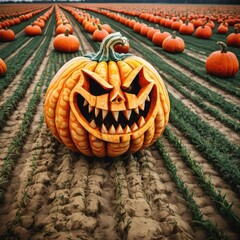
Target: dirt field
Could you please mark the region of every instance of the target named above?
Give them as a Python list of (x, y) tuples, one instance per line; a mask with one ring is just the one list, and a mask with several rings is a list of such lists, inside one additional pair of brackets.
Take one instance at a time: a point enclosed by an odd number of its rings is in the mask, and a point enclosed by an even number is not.
[[(22, 81), (33, 67), (34, 60), (41, 56), (38, 52), (47, 41), (47, 29), (52, 33), (45, 53), (21, 98), (15, 102), (11, 110), (6, 110), (3, 124), (0, 130), (0, 191), (1, 195), (0, 214), (0, 239), (20, 239), (24, 240), (51, 239), (65, 240), (70, 239), (128, 240), (139, 239), (183, 240), (192, 239), (202, 240), (209, 239), (227, 239), (240, 240), (240, 183), (233, 173), (237, 175), (240, 170), (240, 139), (239, 128), (234, 129), (214, 113), (203, 108), (203, 104), (214, 109), (223, 117), (239, 126), (240, 122), (239, 115), (240, 97), (225, 90), (192, 71), (166, 55), (150, 42), (146, 43), (143, 36), (133, 34), (130, 40), (132, 44), (131, 53), (144, 58), (155, 55), (164, 63), (179, 71), (179, 75), (203, 87), (219, 96), (219, 101), (230, 102), (236, 109), (234, 114), (229, 113), (216, 103), (211, 101), (192, 88), (182, 84), (182, 88), (192, 96), (200, 96), (202, 102), (195, 102), (167, 80), (174, 80), (173, 76), (153, 62), (162, 77), (171, 96), (173, 110), (167, 129), (156, 144), (135, 154), (117, 158), (90, 158), (70, 151), (54, 138), (44, 122), (43, 109), (46, 90), (49, 82), (63, 63), (74, 57), (94, 52), (96, 44), (90, 41), (90, 36), (68, 11), (63, 10), (74, 28), (74, 33), (81, 41), (81, 50), (75, 54), (61, 54), (56, 52), (53, 47), (55, 32), (54, 11), (46, 24), (44, 38), (24, 63), (7, 87), (2, 90), (0, 97), (0, 108), (4, 110), (17, 92)], [(196, 130), (196, 138), (191, 138), (191, 123), (177, 112), (178, 103), (203, 124)], [(23, 44), (11, 53), (4, 59), (7, 63), (13, 61), (21, 61), (21, 51), (27, 48), (31, 39), (27, 37)], [(195, 51), (187, 46), (183, 53), (204, 63), (208, 54)], [(115, 31), (121, 30), (122, 34), (132, 34), (132, 30), (109, 18), (109, 23)], [(236, 92), (240, 92), (240, 74), (233, 79)], [(0, 53), (12, 47), (14, 43), (0, 43)], [(180, 116), (186, 123), (184, 128), (180, 126)], [(21, 29), (17, 34), (16, 40), (24, 35)], [(91, 12), (94, 16), (99, 17), (99, 13)], [(30, 105), (36, 102), (33, 111)], [(32, 99), (39, 94), (39, 100)], [(232, 162), (230, 168), (225, 162)], [(218, 150), (219, 145), (227, 146)], [(211, 138), (215, 132), (217, 137)], [(206, 129), (199, 129), (206, 125)], [(149, 51), (147, 56), (144, 51)], [(101, 21), (105, 21), (105, 15)]]

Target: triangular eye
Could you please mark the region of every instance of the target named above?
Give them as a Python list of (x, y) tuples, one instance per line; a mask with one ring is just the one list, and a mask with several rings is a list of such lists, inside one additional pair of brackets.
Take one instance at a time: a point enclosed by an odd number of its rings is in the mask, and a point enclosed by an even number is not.
[(87, 77), (87, 81), (89, 82), (89, 88), (88, 92), (89, 91), (91, 95), (98, 96), (102, 95), (109, 92), (109, 89), (108, 91), (105, 89), (97, 82), (93, 79), (89, 77)]
[(139, 73), (138, 73), (133, 80), (130, 85), (126, 87), (125, 85), (122, 90), (125, 92), (136, 95), (137, 96), (141, 88), (141, 86), (139, 84)]
[(110, 92), (113, 87), (97, 74), (93, 72), (88, 70), (82, 69), (84, 80), (83, 88), (88, 91), (91, 95), (98, 96), (105, 94), (109, 92)]
[(140, 67), (135, 68), (132, 72), (125, 80), (122, 85), (122, 90), (125, 92), (129, 93), (134, 94), (137, 96), (141, 89), (150, 84), (154, 82), (153, 81), (150, 76), (148, 70), (142, 66), (138, 66)]

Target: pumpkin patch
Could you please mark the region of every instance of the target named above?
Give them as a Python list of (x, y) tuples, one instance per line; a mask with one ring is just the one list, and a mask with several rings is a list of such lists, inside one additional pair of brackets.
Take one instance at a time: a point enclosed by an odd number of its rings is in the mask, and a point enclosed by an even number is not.
[[(239, 205), (240, 187), (240, 73), (239, 69), (240, 53), (237, 43), (240, 20), (240, 6), (209, 4), (212, 0), (200, 4), (162, 3), (108, 3), (84, 1), (74, 1), (2, 2), (0, 6), (0, 30), (12, 30), (15, 36), (13, 41), (0, 40), (0, 222), (0, 239), (49, 240), (61, 239), (128, 240), (136, 239), (223, 240), (240, 240), (240, 210)], [(41, 34), (31, 37), (24, 32), (29, 26), (41, 30)], [(93, 41), (95, 31), (102, 29), (106, 34)], [(199, 29), (211, 29), (207, 38), (205, 32), (198, 36)]]

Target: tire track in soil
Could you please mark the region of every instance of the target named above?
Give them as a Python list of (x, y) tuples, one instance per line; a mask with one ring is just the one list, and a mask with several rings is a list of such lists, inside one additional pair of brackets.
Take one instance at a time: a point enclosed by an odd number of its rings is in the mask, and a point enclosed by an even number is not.
[(177, 174), (182, 178), (184, 183), (193, 194), (192, 196), (194, 200), (198, 205), (200, 209), (200, 210), (203, 214), (203, 219), (208, 219), (215, 224), (216, 224), (217, 228), (223, 232), (228, 237), (233, 240), (237, 240), (239, 236), (231, 230), (231, 227), (224, 217), (219, 213), (214, 203), (211, 199), (203, 190), (199, 185), (197, 180), (195, 176), (192, 172), (185, 164), (180, 155), (176, 150), (174, 146), (170, 143), (167, 140), (163, 135), (161, 138), (165, 148), (168, 149), (168, 154), (173, 162), (176, 166), (177, 170)]

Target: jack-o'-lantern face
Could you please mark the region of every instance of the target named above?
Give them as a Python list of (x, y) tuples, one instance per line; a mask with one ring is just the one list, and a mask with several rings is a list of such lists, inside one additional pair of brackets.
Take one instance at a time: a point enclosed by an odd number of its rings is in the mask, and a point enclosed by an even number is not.
[[(168, 121), (170, 108), (168, 95), (162, 80), (158, 73), (151, 64), (139, 57), (119, 54), (124, 58), (113, 60), (105, 60), (97, 61), (93, 58), (84, 57), (80, 57), (73, 59), (62, 67), (52, 81), (46, 94), (45, 109), (44, 108), (46, 122), (55, 137), (71, 149), (75, 151), (77, 150), (88, 156), (94, 155), (98, 157), (110, 156), (111, 157), (119, 156), (125, 153), (132, 153), (137, 151), (154, 143), (163, 131)], [(110, 35), (119, 37), (119, 33), (115, 33)]]
[[(152, 117), (156, 117), (157, 111), (156, 107), (159, 100), (157, 92), (157, 86), (152, 79), (147, 79), (144, 73), (148, 70), (143, 66), (139, 66), (130, 77), (123, 82), (118, 74), (113, 75), (109, 83), (94, 72), (83, 69), (82, 79), (73, 90), (71, 103), (71, 108), (77, 113), (76, 116), (81, 125), (84, 125), (87, 131), (95, 136), (107, 141), (112, 142), (120, 143), (122, 137), (135, 134), (143, 134), (151, 123)], [(105, 65), (111, 73), (111, 66), (117, 67), (115, 62), (110, 62)]]

